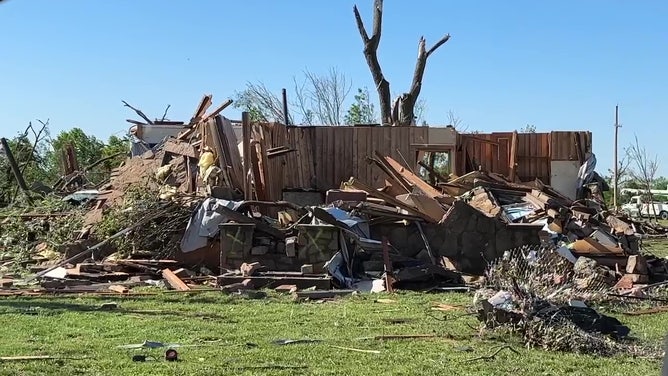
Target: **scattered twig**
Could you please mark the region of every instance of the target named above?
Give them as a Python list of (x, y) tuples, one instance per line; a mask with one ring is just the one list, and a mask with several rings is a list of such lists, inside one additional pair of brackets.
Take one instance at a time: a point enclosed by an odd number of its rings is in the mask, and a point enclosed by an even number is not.
[(365, 353), (380, 354), (381, 352), (382, 351), (376, 350), (369, 350), (353, 348), (340, 346), (331, 345), (331, 347), (338, 349), (351, 351)]
[(106, 161), (114, 158), (121, 155), (126, 154), (128, 153), (126, 152), (119, 152), (114, 154), (100, 159), (86, 167), (84, 169), (86, 172), (96, 166)]
[(22, 361), (43, 360), (75, 360), (88, 359), (85, 356), (81, 357), (63, 357), (59, 356), (41, 355), (35, 356), (14, 356), (0, 357), (0, 362), (15, 361)]
[(660, 306), (658, 307), (653, 308), (638, 310), (634, 311), (624, 312), (625, 315), (634, 316), (644, 315), (649, 314), (653, 314), (665, 312), (668, 312), (668, 306)]
[(520, 355), (520, 353), (509, 345), (503, 345), (498, 348), (492, 354), (469, 359), (465, 361), (467, 362), (471, 362), (479, 360), (492, 360), (503, 350), (508, 349), (516, 354)]
[(622, 298), (626, 298), (640, 300), (651, 301), (660, 302), (664, 302), (668, 303), (668, 299), (664, 299), (651, 297), (643, 296), (634, 296), (611, 293), (606, 294), (609, 296)]

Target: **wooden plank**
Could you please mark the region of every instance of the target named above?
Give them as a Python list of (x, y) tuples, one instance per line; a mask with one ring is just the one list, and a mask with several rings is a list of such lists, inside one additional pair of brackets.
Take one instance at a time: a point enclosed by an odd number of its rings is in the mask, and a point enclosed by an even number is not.
[(224, 166), (228, 173), (235, 188), (243, 189), (243, 176), (242, 160), (238, 145), (238, 141), (231, 123), (229, 120), (217, 115), (215, 119), (216, 124), (221, 131), (222, 143), (226, 166)]
[(223, 103), (213, 111), (203, 117), (202, 121), (206, 121), (216, 116), (221, 113), (224, 109), (231, 105), (233, 101), (229, 99)]
[(323, 290), (325, 291), (318, 290), (313, 291), (297, 291), (293, 293), (294, 298), (298, 300), (309, 299), (332, 299), (336, 297), (354, 294), (356, 290)]
[(190, 287), (189, 287), (177, 276), (169, 269), (163, 269), (162, 274), (163, 278), (167, 281), (170, 286), (176, 290), (181, 291), (186, 291), (190, 290)]
[(351, 178), (348, 182), (344, 183), (344, 188), (347, 187), (356, 190), (361, 190), (366, 192), (369, 196), (378, 198), (384, 201), (389, 205), (399, 207), (407, 212), (412, 215), (418, 216), (428, 221), (432, 220), (428, 216), (422, 213), (416, 208), (410, 206), (390, 195), (384, 192), (374, 189), (370, 186), (360, 181), (355, 178)]
[(442, 193), (437, 190), (409, 170), (393, 159), (389, 157), (384, 157), (384, 160), (399, 174), (405, 179), (413, 185), (418, 188), (422, 191), (428, 196), (432, 198), (442, 196)]
[(510, 150), (509, 167), (509, 177), (510, 181), (515, 182), (516, 176), (517, 161), (518, 135), (517, 131), (512, 133)]
[(250, 169), (251, 163), (251, 126), (249, 112), (242, 112), (242, 132), (243, 154), (243, 166), (244, 196), (245, 200), (253, 200), (252, 190)]
[(432, 198), (422, 195), (411, 194), (408, 196), (413, 203), (414, 203), (418, 210), (431, 218), (433, 223), (437, 223), (441, 221), (446, 212), (442, 205), (436, 200)]
[(166, 152), (186, 156), (192, 158), (198, 158), (198, 154), (194, 147), (189, 143), (185, 142), (181, 142), (168, 140), (164, 144), (162, 149)]
[(250, 279), (253, 287), (257, 289), (262, 288), (272, 288), (276, 286), (288, 284), (297, 286), (298, 288), (303, 289), (314, 287), (320, 290), (329, 290), (332, 286), (331, 278), (326, 276), (320, 277), (299, 276), (287, 274), (285, 275), (270, 275), (266, 273), (260, 273), (260, 275), (247, 277), (241, 276), (221, 276), (217, 277), (217, 286), (223, 286), (242, 282), (243, 280)]
[(189, 123), (191, 126), (199, 122), (200, 122), (206, 111), (212, 104), (212, 95), (204, 95), (196, 109)]
[(257, 200), (262, 201), (267, 201), (268, 199), (266, 192), (265, 179), (263, 172), (261, 169), (259, 154), (258, 149), (258, 143), (255, 141), (253, 146), (250, 150), (250, 158), (253, 180), (253, 184)]

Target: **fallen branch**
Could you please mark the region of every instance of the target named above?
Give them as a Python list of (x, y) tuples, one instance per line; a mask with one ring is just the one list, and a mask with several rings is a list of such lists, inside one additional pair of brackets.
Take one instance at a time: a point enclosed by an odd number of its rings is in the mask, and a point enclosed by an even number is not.
[(122, 102), (126, 108), (127, 107), (128, 107), (136, 112), (138, 116), (140, 116), (143, 120), (147, 122), (147, 124), (153, 125), (154, 123), (140, 110), (132, 106), (125, 101), (123, 99)]
[(467, 362), (471, 362), (479, 360), (492, 360), (503, 350), (508, 349), (515, 353), (519, 355), (520, 353), (509, 345), (504, 345), (500, 347), (496, 350), (496, 351), (489, 355), (481, 356), (474, 358), (472, 358), (465, 361)]
[(665, 312), (668, 312), (668, 306), (660, 306), (658, 307), (653, 308), (638, 310), (634, 311), (624, 312), (625, 315), (634, 316), (644, 315), (649, 314), (653, 314)]
[(42, 276), (53, 270), (72, 262), (75, 262), (85, 257), (89, 254), (107, 244), (113, 240), (122, 236), (128, 233), (132, 230), (147, 223), (164, 214), (168, 211), (165, 210), (159, 210), (156, 214), (149, 216), (142, 220), (120, 231), (91, 247), (45, 270), (35, 274), (32, 276), (27, 278), (26, 281), (30, 281)]
[(119, 152), (114, 154), (100, 159), (95, 162), (84, 168), (84, 171), (87, 171), (100, 164), (106, 161), (114, 158), (121, 155), (126, 154), (128, 153), (126, 152)]

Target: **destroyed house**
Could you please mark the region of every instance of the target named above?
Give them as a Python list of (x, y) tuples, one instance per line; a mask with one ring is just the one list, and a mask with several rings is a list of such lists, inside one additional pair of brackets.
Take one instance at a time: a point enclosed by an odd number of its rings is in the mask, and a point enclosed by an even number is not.
[(293, 192), (312, 191), (311, 203), (324, 202), (324, 193), (331, 189), (338, 189), (343, 181), (348, 181), (352, 177), (373, 188), (384, 188), (387, 175), (371, 161), (379, 156), (388, 156), (408, 167), (430, 184), (448, 189), (447, 180), (452, 176), (461, 176), (477, 170), (498, 174), (516, 182), (530, 182), (538, 179), (571, 199), (576, 199), (576, 182), (579, 169), (592, 151), (591, 131), (570, 132), (530, 133), (504, 132), (485, 134), (473, 134), (459, 133), (452, 127), (315, 126), (286, 126), (276, 122), (254, 125), (253, 134), (263, 141), (268, 149), (282, 147), (283, 154), (275, 155), (271, 154), (268, 163), (269, 200), (279, 200), (291, 197)]

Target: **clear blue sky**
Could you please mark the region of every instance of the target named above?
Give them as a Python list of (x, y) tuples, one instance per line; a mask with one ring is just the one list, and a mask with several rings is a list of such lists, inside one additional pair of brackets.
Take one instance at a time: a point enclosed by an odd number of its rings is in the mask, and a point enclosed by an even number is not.
[[(317, 73), (335, 66), (353, 80), (355, 87), (373, 87), (352, 13), (353, 1), (247, 0), (243, 1), (73, 0), (6, 0), (0, 3), (0, 32), (3, 37), (0, 52), (0, 101), (1, 105), (0, 134), (11, 137), (33, 120), (51, 118), (52, 133), (77, 126), (103, 139), (128, 129), (124, 119), (137, 117), (121, 105), (122, 99), (141, 108), (151, 117), (159, 117), (167, 104), (171, 104), (169, 116), (172, 120), (188, 120), (203, 93), (212, 93), (217, 105), (244, 87), (246, 81), (262, 81), (271, 89), (291, 88), (292, 78), (306, 68)], [(448, 32), (453, 38), (429, 59), (421, 96), (427, 101), (426, 118), (430, 124), (445, 124), (447, 110), (454, 111), (471, 131), (508, 131), (534, 123), (538, 131), (563, 130), (591, 130), (601, 173), (612, 167), (614, 105), (620, 104), (620, 146), (626, 146), (635, 135), (664, 162), (660, 174), (668, 175), (665, 109), (668, 101), (668, 1), (636, 1), (596, 0), (578, 1), (410, 1), (386, 0), (380, 60), (394, 94), (406, 90), (411, 80), (420, 34), (425, 36), (429, 45)], [(372, 0), (356, 0), (370, 28)], [(223, 113), (232, 118), (240, 116), (234, 109)]]

